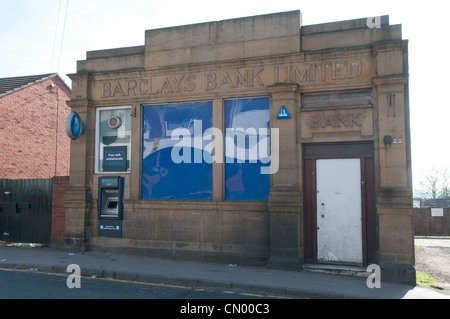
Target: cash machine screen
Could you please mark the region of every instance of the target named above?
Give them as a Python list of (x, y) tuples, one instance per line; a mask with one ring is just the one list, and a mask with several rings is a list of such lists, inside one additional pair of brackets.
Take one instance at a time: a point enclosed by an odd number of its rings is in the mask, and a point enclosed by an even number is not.
[(116, 209), (118, 206), (118, 202), (115, 202), (111, 201), (108, 203), (108, 207), (106, 208), (111, 209)]
[(100, 217), (110, 217), (117, 218), (119, 215), (119, 201), (118, 190), (113, 190), (105, 189), (101, 191), (103, 192), (102, 196), (102, 208), (101, 212)]

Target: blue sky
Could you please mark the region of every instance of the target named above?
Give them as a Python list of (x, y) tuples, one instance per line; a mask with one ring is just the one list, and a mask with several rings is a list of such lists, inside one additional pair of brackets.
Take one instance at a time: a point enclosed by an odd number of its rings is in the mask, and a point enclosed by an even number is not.
[[(139, 45), (144, 45), (144, 30), (293, 10), (301, 10), (303, 25), (385, 15), (390, 15), (390, 24), (402, 24), (403, 38), (409, 41), (410, 100), (413, 162), (413, 176), (415, 184), (422, 178), (421, 173), (429, 167), (450, 167), (449, 118), (450, 114), (447, 95), (447, 76), (449, 72), (447, 29), (448, 14), (443, 1), (432, 0), (424, 1), (373, 0), (369, 1), (289, 1), (285, 0), (269, 1), (252, 1), (232, 0), (222, 1), (191, 0), (161, 0), (20, 0), (8, 1), (2, 0), (0, 14), (0, 77), (28, 75), (57, 72), (71, 85), (65, 74), (76, 73), (76, 61), (85, 59), (87, 51)], [(67, 3), (67, 19), (65, 16)]]

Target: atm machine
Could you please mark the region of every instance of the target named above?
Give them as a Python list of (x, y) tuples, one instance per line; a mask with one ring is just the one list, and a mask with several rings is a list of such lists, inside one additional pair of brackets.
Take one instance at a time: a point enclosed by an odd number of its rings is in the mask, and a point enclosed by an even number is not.
[(98, 183), (98, 198), (97, 202), (98, 222), (98, 236), (117, 237), (122, 237), (123, 205), (123, 188), (124, 178), (120, 176), (100, 176)]

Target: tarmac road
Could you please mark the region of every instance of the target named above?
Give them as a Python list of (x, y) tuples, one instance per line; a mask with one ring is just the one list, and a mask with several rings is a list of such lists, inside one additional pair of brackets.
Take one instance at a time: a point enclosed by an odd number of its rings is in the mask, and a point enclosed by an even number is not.
[(111, 278), (103, 278), (81, 277), (79, 283), (79, 287), (68, 288), (67, 281), (69, 275), (46, 273), (30, 270), (0, 269), (0, 299), (261, 299), (259, 298), (290, 299), (286, 296), (279, 296), (233, 289), (196, 288), (184, 286), (150, 283), (142, 283), (125, 280), (119, 280)]

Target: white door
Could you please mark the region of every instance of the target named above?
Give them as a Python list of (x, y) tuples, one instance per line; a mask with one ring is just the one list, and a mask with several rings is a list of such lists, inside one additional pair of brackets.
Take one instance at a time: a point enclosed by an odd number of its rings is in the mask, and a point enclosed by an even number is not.
[(317, 258), (319, 263), (343, 263), (362, 264), (363, 260), (362, 251), (361, 186), (361, 180), (360, 159), (322, 159), (316, 161), (317, 214)]

